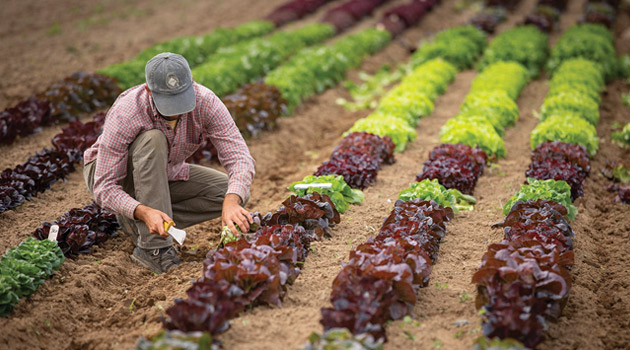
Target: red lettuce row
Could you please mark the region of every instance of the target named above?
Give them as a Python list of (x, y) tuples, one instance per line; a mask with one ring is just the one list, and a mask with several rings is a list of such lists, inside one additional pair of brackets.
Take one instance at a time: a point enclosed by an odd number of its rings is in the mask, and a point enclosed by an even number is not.
[(590, 170), (590, 161), (585, 147), (581, 145), (569, 144), (559, 141), (547, 142), (539, 145), (532, 153), (531, 162), (529, 168), (526, 172), (526, 177), (531, 177), (540, 180), (554, 179), (555, 180), (565, 180), (571, 187), (571, 196), (573, 201), (583, 195), (583, 185), (586, 177)]
[(286, 2), (285, 4), (279, 6), (266, 16), (265, 19), (273, 23), (277, 27), (279, 27), (302, 18), (308, 14), (316, 11), (320, 7), (331, 1), (332, 0), (294, 0)]
[(237, 126), (245, 138), (255, 136), (264, 130), (272, 130), (277, 119), (288, 112), (287, 106), (287, 102), (282, 96), (280, 91), (274, 86), (262, 83), (254, 83), (240, 88), (236, 93), (226, 96), (222, 100), (225, 105), (234, 119)]
[(560, 17), (560, 14), (565, 11), (569, 0), (539, 0), (536, 6), (532, 11), (525, 19), (524, 24), (526, 25), (530, 24), (535, 26), (542, 31), (546, 33), (551, 33), (555, 29)]
[(591, 23), (604, 25), (608, 28), (612, 28), (616, 18), (616, 13), (620, 3), (619, 0), (590, 0), (586, 2), (584, 14), (579, 23)]
[(27, 136), (33, 133), (37, 128), (54, 124), (55, 120), (50, 113), (50, 105), (47, 101), (41, 100), (32, 97), (23, 101), (19, 102), (16, 106), (6, 109), (0, 113), (0, 143), (8, 145), (13, 143), (18, 136), (23, 137)]
[(169, 319), (163, 321), (166, 329), (186, 332), (201, 331), (217, 334), (229, 329), (229, 320), (235, 317), (247, 307), (262, 304), (280, 306), (287, 290), (287, 285), (292, 284), (299, 274), (312, 241), (322, 239), (325, 235), (330, 235), (329, 228), (340, 222), (339, 214), (328, 197), (316, 193), (301, 197), (290, 196), (275, 213), (269, 213), (263, 216), (257, 213), (253, 215), (256, 223), (261, 225), (254, 234), (227, 244), (222, 248), (209, 252), (204, 262), (203, 276), (187, 292), (187, 299), (176, 299), (175, 304), (166, 310)]
[(336, 30), (339, 33), (353, 26), (363, 18), (369, 15), (377, 8), (389, 0), (350, 0), (342, 4), (329, 10), (322, 18), (320, 22), (331, 24)]
[(377, 174), (380, 169), (382, 164), (392, 164), (395, 162), (393, 153), (395, 146), (389, 136), (381, 137), (373, 134), (362, 132), (353, 132), (348, 135), (337, 145), (333, 151), (329, 161), (324, 162), (317, 170), (314, 175), (318, 176), (325, 175), (340, 175), (344, 177), (344, 181), (352, 188), (365, 189), (376, 180)]
[(93, 246), (104, 242), (110, 238), (119, 227), (115, 214), (101, 208), (97, 204), (93, 203), (82, 208), (74, 208), (67, 212), (60, 218), (52, 223), (47, 222), (43, 222), (41, 227), (37, 228), (31, 235), (39, 240), (46, 240), (49, 236), (51, 225), (58, 225), (59, 229), (57, 239), (58, 244), (64, 255), (68, 256), (89, 253)]
[(109, 106), (114, 101), (121, 91), (112, 78), (99, 74), (78, 72), (52, 85), (45, 91), (20, 102), (15, 106), (0, 112), (0, 143), (7, 144), (12, 144), (17, 136), (24, 137), (34, 133), (41, 127), (51, 125), (59, 121), (67, 121), (77, 119), (81, 114), (91, 112)]
[(51, 140), (54, 148), (43, 150), (22, 164), (12, 169), (7, 169), (0, 173), (0, 213), (18, 206), (22, 204), (24, 200), (29, 200), (38, 193), (45, 191), (58, 180), (66, 178), (69, 173), (75, 170), (74, 165), (82, 160), (84, 151), (96, 141), (104, 122), (104, 113), (98, 113), (92, 122), (84, 123), (77, 120), (72, 122)]
[(368, 334), (378, 341), (386, 338), (384, 327), (385, 323), (390, 320), (400, 319), (409, 314), (416, 302), (416, 291), (427, 284), (437, 252), (437, 245), (445, 233), (445, 225), (453, 216), (453, 210), (441, 207), (434, 202), (417, 200), (407, 201), (398, 200), (390, 216), (385, 220), (378, 236), (359, 246), (350, 253), (350, 259), (334, 280), (331, 298), (332, 307), (322, 309), (322, 325), (326, 331), (335, 328), (347, 328), (352, 334)]
[(424, 164), (423, 171), (416, 176), (416, 181), (419, 182), (425, 179), (437, 179), (445, 187), (449, 189), (453, 188), (458, 190), (465, 194), (472, 194), (476, 185), (477, 181), (482, 174), (487, 162), (487, 156), (484, 151), (477, 147), (473, 148), (463, 144), (441, 144), (433, 149), (430, 154), (428, 159)]
[(478, 293), (476, 301), (477, 308), (482, 309), (483, 327), (484, 335), (489, 338), (497, 337), (501, 339), (513, 338), (532, 348), (542, 341), (544, 332), (547, 327), (547, 320), (554, 320), (558, 318), (567, 300), (572, 281), (570, 272), (574, 259), (571, 240), (573, 233), (568, 222), (565, 220), (566, 208), (556, 202), (543, 200), (516, 203), (504, 221), (494, 226), (504, 228), (505, 240), (499, 243), (490, 245), (487, 252), (482, 259), (482, 263), (472, 279), (477, 286)]
[(380, 24), (395, 37), (408, 28), (413, 26), (436, 5), (440, 3), (441, 0), (414, 0), (410, 3), (397, 6), (386, 11)]
[[(277, 119), (288, 112), (287, 103), (276, 86), (261, 83), (253, 83), (240, 88), (236, 93), (226, 96), (221, 100), (229, 111), (242, 135), (246, 138), (254, 137), (264, 130), (271, 131), (274, 127)], [(217, 158), (217, 151), (213, 144), (204, 136), (201, 146), (187, 161), (194, 163), (199, 163), (203, 160), (211, 160)]]

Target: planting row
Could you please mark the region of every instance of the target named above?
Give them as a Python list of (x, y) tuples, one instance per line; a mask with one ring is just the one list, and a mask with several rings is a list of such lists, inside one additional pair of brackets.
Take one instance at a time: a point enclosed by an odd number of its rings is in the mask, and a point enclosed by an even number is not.
[(30, 238), (16, 247), (8, 250), (0, 259), (0, 316), (4, 317), (8, 315), (22, 297), (27, 297), (33, 293), (40, 285), (58, 269), (65, 259), (63, 254), (55, 242), (49, 241), (38, 241), (32, 238)]
[[(604, 60), (602, 65), (590, 60), (594, 47), (589, 50), (580, 50), (569, 47), (567, 39), (586, 32), (597, 36), (589, 38), (600, 48), (613, 44), (609, 31), (598, 25), (587, 24), (573, 27), (557, 42), (565, 53), (550, 82), (550, 89), (541, 109), (541, 123), (531, 132), (532, 159), (526, 174), (527, 182), (504, 206), (505, 221), (495, 225), (504, 229), (505, 237), (502, 242), (490, 246), (473, 278), (478, 290), (476, 307), (482, 309), (483, 334), (488, 338), (516, 339), (532, 349), (543, 340), (543, 333), (548, 327), (548, 322), (559, 317), (567, 301), (572, 281), (570, 273), (574, 260), (572, 231), (567, 219), (573, 220), (578, 212), (572, 201), (583, 195), (583, 183), (590, 170), (589, 155), (594, 156), (597, 150), (597, 139), (595, 127), (599, 119), (599, 103), (606, 76), (609, 72)], [(552, 51), (552, 61), (558, 49), (557, 45)], [(488, 343), (488, 339), (481, 339), (480, 343)]]
[(53, 148), (43, 150), (23, 163), (12, 169), (6, 169), (0, 173), (0, 213), (18, 206), (40, 193), (45, 191), (58, 180), (65, 179), (69, 173), (75, 170), (74, 166), (83, 160), (83, 152), (95, 142), (99, 135), (105, 118), (104, 113), (98, 113), (92, 122), (84, 123), (77, 120), (71, 122), (59, 134), (55, 135), (51, 141)]
[(200, 65), (222, 48), (226, 47), (258, 37), (270, 32), (276, 27), (269, 21), (251, 21), (232, 28), (219, 28), (204, 36), (188, 36), (175, 38), (166, 42), (160, 43), (143, 51), (131, 60), (111, 65), (100, 70), (99, 73), (116, 78), (119, 85), (125, 90), (145, 82), (145, 65), (149, 59), (162, 52), (171, 52), (180, 54), (186, 58), (191, 68)]
[(272, 22), (276, 27), (280, 27), (286, 24), (300, 19), (309, 14), (314, 12), (322, 6), (332, 1), (330, 0), (290, 0), (285, 3), (277, 7), (268, 14), (265, 18), (268, 21)]
[(52, 125), (62, 121), (74, 120), (84, 113), (87, 113), (111, 105), (121, 91), (116, 85), (113, 79), (99, 74), (75, 73), (69, 77), (48, 87), (44, 92), (30, 97), (20, 102), (16, 105), (0, 112), (0, 144), (12, 144), (18, 136), (23, 137), (33, 134), (42, 127)]

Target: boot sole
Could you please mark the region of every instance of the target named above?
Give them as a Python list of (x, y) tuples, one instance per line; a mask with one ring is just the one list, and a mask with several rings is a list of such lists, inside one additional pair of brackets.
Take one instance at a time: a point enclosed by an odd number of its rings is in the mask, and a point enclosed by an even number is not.
[(130, 255), (131, 260), (140, 265), (148, 269), (157, 274), (161, 274), (163, 272), (160, 270), (155, 270), (155, 269), (152, 265), (141, 259), (140, 259), (134, 255)]

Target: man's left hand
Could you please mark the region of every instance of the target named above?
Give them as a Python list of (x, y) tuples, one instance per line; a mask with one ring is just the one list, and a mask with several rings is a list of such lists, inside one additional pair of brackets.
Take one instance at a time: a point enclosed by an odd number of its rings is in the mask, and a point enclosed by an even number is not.
[(238, 231), (235, 226), (237, 224), (243, 233), (249, 231), (249, 225), (254, 222), (250, 214), (250, 213), (241, 206), (242, 201), (238, 195), (231, 193), (226, 195), (223, 203), (222, 214), (222, 224), (223, 226), (227, 225), (231, 232), (238, 236)]

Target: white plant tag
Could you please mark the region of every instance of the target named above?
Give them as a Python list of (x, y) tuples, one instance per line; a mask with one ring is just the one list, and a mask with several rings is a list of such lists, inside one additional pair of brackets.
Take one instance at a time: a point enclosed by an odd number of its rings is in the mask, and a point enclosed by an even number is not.
[(59, 226), (57, 225), (53, 225), (50, 227), (49, 234), (49, 235), (47, 239), (50, 241), (56, 242), (59, 230)]
[(168, 230), (168, 233), (176, 240), (179, 245), (183, 245), (184, 241), (186, 237), (186, 232), (183, 230), (181, 230), (171, 226)]
[(297, 189), (307, 189), (311, 187), (316, 188), (321, 188), (325, 189), (333, 187), (331, 183), (311, 183), (309, 184), (296, 184), (294, 187)]

